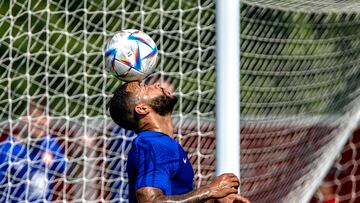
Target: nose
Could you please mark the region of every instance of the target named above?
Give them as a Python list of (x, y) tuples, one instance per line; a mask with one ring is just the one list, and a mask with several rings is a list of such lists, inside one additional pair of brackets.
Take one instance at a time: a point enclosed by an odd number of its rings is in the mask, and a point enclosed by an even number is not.
[(161, 88), (160, 84), (161, 83), (157, 82), (153, 84), (154, 88), (159, 89)]

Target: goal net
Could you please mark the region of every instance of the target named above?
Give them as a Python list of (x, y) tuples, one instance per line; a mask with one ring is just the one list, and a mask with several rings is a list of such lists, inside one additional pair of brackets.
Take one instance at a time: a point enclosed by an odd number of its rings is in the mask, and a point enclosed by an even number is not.
[[(156, 76), (161, 82), (168, 81), (176, 87), (175, 94), (180, 99), (174, 111), (175, 138), (187, 151), (195, 170), (196, 186), (204, 185), (215, 176), (215, 51), (215, 7), (215, 2), (211, 0), (192, 1), (174, 0), (106, 0), (60, 1), (12, 0), (0, 2), (0, 164), (0, 202), (34, 200), (85, 202), (127, 202), (127, 176), (125, 170), (127, 156), (134, 133), (116, 126), (111, 120), (107, 111), (107, 104), (112, 94), (120, 82), (108, 74), (104, 67), (103, 50), (106, 40), (119, 30), (132, 28), (142, 30), (153, 38), (158, 47), (160, 56)], [(322, 202), (332, 198), (339, 202), (355, 202), (359, 200), (359, 173), (357, 168), (359, 143), (355, 138), (350, 139), (359, 122), (360, 36), (360, 5), (357, 1), (309, 0), (247, 0), (241, 2), (241, 46), (241, 144), (241, 193), (255, 202)]]

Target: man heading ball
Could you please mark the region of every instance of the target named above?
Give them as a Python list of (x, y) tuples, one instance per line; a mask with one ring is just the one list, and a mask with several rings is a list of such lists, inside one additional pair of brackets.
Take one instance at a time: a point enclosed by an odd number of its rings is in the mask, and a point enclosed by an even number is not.
[(193, 169), (187, 155), (181, 146), (171, 137), (173, 133), (173, 125), (171, 115), (174, 107), (178, 99), (173, 95), (170, 87), (161, 87), (159, 83), (147, 85), (136, 82), (130, 82), (122, 85), (115, 92), (113, 97), (110, 102), (110, 114), (115, 123), (127, 129), (136, 131), (138, 135), (133, 141), (132, 147), (128, 155), (128, 162), (127, 169), (129, 180), (129, 202), (211, 202), (215, 201), (222, 202), (239, 202), (250, 203), (247, 199), (237, 194), (239, 183), (239, 179), (233, 174), (223, 174), (215, 178), (209, 185), (194, 189), (194, 174)]

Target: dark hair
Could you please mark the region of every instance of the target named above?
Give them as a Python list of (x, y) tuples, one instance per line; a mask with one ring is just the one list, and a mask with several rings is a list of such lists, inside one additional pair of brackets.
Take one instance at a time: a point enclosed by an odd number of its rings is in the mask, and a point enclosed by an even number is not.
[(120, 126), (129, 130), (135, 130), (135, 132), (138, 128), (138, 119), (136, 118), (135, 109), (135, 101), (134, 94), (126, 90), (127, 88), (127, 83), (125, 83), (115, 90), (114, 94), (110, 101), (109, 109), (110, 115), (114, 122)]
[(173, 96), (167, 96), (164, 91), (162, 88), (163, 94), (154, 98), (149, 102), (149, 106), (156, 112), (160, 115), (163, 116), (172, 113), (175, 106), (177, 102), (177, 97)]

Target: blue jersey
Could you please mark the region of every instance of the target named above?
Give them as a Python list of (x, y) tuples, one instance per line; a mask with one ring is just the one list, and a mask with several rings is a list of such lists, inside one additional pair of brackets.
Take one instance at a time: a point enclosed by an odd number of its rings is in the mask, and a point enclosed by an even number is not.
[(153, 187), (161, 189), (165, 195), (177, 195), (186, 193), (192, 191), (194, 188), (194, 174), (192, 166), (186, 154), (183, 149), (174, 139), (163, 133), (150, 131), (145, 131), (139, 133), (132, 143), (132, 147), (128, 156), (128, 161), (127, 170), (129, 178), (129, 202), (136, 202), (135, 192), (142, 187)]
[(136, 135), (133, 131), (129, 130), (117, 126), (109, 130), (111, 131), (112, 136), (109, 137), (106, 143), (107, 155), (107, 160), (106, 179), (107, 177), (106, 183), (109, 188), (107, 197), (106, 201), (116, 202), (120, 202), (121, 199), (128, 199), (128, 179), (126, 169), (127, 162), (124, 156), (128, 154), (129, 150), (131, 147), (131, 143), (133, 139)]
[(26, 201), (31, 202), (43, 202), (52, 200), (53, 189), (54, 185), (53, 181), (56, 176), (65, 173), (67, 162), (64, 155), (64, 151), (56, 140), (50, 136), (45, 136), (31, 146), (19, 143), (15, 138), (9, 138), (0, 143), (0, 202), (22, 202)]

